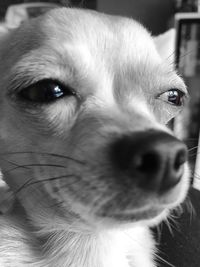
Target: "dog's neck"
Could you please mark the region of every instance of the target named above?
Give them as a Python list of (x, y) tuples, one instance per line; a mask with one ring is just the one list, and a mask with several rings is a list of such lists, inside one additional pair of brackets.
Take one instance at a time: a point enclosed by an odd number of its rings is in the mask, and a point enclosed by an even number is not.
[(45, 245), (45, 258), (48, 259), (48, 266), (69, 267), (109, 267), (113, 266), (118, 267), (132, 267), (136, 266), (151, 267), (152, 266), (152, 259), (149, 252), (151, 251), (152, 244), (148, 241), (146, 230), (140, 227), (136, 227), (130, 230), (108, 230), (91, 233), (75, 233), (66, 231), (54, 232), (49, 236)]
[[(52, 229), (41, 229), (38, 234), (31, 234), (36, 232), (26, 220), (23, 222), (16, 223), (16, 228), (20, 227), (19, 232), (24, 234), (21, 238), (19, 237), (19, 243), (22, 242), (23, 248), (20, 252), (18, 265), (24, 267), (26, 266), (35, 267), (109, 267), (113, 266), (118, 267), (133, 267), (137, 266), (148, 267), (154, 267), (152, 255), (154, 245), (147, 228), (139, 226), (135, 226), (127, 229), (102, 229), (77, 232), (74, 228), (69, 229), (67, 225), (65, 230), (62, 226), (62, 230), (55, 230), (52, 224)], [(12, 255), (12, 250), (5, 253)], [(23, 214), (23, 209), (20, 213), (19, 218)], [(33, 263), (28, 264), (24, 264), (25, 261)], [(27, 216), (24, 214), (23, 219)], [(30, 237), (32, 241), (30, 243)], [(16, 212), (14, 216), (16, 217)]]
[(128, 260), (126, 257), (127, 252), (122, 245), (122, 241), (116, 233), (107, 232), (86, 234), (75, 233), (64, 231), (53, 234), (48, 240), (46, 247), (46, 255), (50, 265), (55, 266), (91, 267), (108, 267), (112, 266), (119, 267), (129, 267)]
[[(25, 235), (21, 238), (22, 243), (29, 244), (22, 252), (21, 259), (28, 256), (27, 260), (32, 259), (30, 266), (38, 267), (107, 267), (133, 267), (137, 266), (148, 267), (154, 267), (152, 257), (154, 244), (147, 228), (135, 225), (129, 227), (119, 228), (111, 228), (82, 226), (70, 225), (69, 223), (63, 224), (63, 220), (57, 215), (48, 217), (40, 211), (37, 210), (36, 216), (41, 215), (34, 219), (34, 212), (28, 221), (31, 223), (27, 223), (25, 210), (18, 204), (13, 215), (17, 222), (19, 217), (23, 219), (22, 223), (16, 225), (16, 228), (21, 227), (20, 232), (22, 232), (22, 229), (27, 229)], [(37, 229), (32, 227), (31, 221), (33, 221), (33, 225), (36, 226), (35, 220), (40, 223), (39, 228)], [(35, 233), (32, 237), (34, 242), (29, 242), (30, 237), (30, 233)], [(36, 253), (38, 259), (35, 259), (35, 254), (32, 253), (37, 249)], [(51, 221), (49, 221), (49, 217), (52, 217)], [(20, 266), (29, 266), (21, 264)], [(27, 239), (27, 243), (23, 241)]]

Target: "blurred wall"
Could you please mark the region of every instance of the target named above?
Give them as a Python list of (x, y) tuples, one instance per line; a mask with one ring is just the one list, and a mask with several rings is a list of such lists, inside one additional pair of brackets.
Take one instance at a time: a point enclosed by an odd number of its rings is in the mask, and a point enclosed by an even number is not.
[(165, 31), (168, 27), (168, 23), (171, 18), (175, 12), (175, 0), (97, 0), (97, 10), (107, 13), (114, 14), (123, 15), (135, 18), (144, 24), (153, 34), (157, 34)]

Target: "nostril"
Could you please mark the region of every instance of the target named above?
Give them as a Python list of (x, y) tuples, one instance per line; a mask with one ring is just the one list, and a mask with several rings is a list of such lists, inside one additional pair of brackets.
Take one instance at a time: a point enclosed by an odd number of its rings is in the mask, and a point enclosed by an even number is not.
[(136, 156), (132, 162), (132, 166), (135, 170), (140, 172), (143, 173), (151, 173), (156, 171), (159, 166), (160, 162), (159, 157), (160, 156), (153, 152), (152, 153), (151, 152), (141, 155)]
[(174, 162), (174, 169), (175, 171), (179, 171), (180, 167), (186, 162), (187, 158), (186, 150), (185, 149), (181, 149), (177, 154)]

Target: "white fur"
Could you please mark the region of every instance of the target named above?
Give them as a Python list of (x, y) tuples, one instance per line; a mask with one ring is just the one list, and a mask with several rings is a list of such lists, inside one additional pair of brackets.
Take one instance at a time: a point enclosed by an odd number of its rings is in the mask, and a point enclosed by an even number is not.
[[(32, 237), (25, 229), (22, 231), (17, 231), (15, 228), (17, 225), (13, 224), (14, 227), (5, 228), (5, 224), (9, 222), (4, 219), (1, 223), (1, 234), (5, 239), (1, 241), (0, 248), (0, 266), (11, 267), (17, 266), (21, 267), (26, 266), (43, 267), (54, 266), (63, 267), (67, 266), (76, 267), (78, 266), (87, 267), (93, 266), (98, 267), (108, 267), (112, 266), (121, 267), (138, 266), (149, 267), (154, 266), (152, 256), (155, 251), (152, 240), (152, 238), (146, 228), (137, 226), (131, 229), (104, 231), (95, 234), (88, 234), (84, 236), (80, 234), (70, 233), (66, 234), (66, 232), (55, 233), (49, 240), (46, 246), (45, 260), (37, 259), (34, 254), (34, 248), (30, 244), (38, 245)], [(27, 240), (28, 244), (23, 241)], [(38, 254), (37, 247), (36, 249), (35, 249)]]
[[(166, 193), (159, 195), (155, 192), (147, 192), (136, 186), (126, 192), (122, 192), (112, 184), (114, 178), (108, 158), (107, 146), (117, 137), (127, 133), (155, 129), (171, 133), (164, 125), (182, 109), (168, 104), (157, 96), (173, 87), (187, 92), (184, 83), (174, 70), (168, 59), (170, 46), (164, 50), (162, 40), (154, 38), (139, 24), (131, 19), (111, 16), (89, 11), (65, 8), (52, 11), (42, 17), (26, 23), (6, 36), (0, 46), (0, 59), (3, 63), (0, 67), (0, 144), (1, 150), (0, 165), (6, 181), (15, 193), (18, 201), (11, 212), (0, 217), (0, 267), (151, 267), (155, 267), (154, 255), (156, 251), (153, 239), (147, 227), (154, 225), (165, 219), (169, 212), (183, 201), (189, 187), (187, 168), (179, 184)], [(51, 104), (33, 108), (16, 100), (17, 91), (45, 78), (56, 79), (76, 90), (78, 95), (64, 98)], [(112, 218), (108, 210), (105, 217), (99, 215), (108, 203), (112, 203), (112, 214), (122, 213), (126, 215), (134, 212), (135, 222), (121, 222)], [(119, 197), (122, 193), (124, 198), (128, 197), (129, 203), (122, 209)]]

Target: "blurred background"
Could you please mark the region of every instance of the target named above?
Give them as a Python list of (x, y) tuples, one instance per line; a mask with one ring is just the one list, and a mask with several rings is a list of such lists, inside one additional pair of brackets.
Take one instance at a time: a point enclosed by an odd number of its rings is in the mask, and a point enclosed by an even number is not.
[(0, 19), (3, 20), (5, 16), (7, 9), (10, 5), (14, 5), (24, 3), (36, 3), (43, 2), (52, 4), (52, 3), (60, 5), (69, 6), (67, 5), (83, 7), (91, 9), (95, 9), (102, 12), (113, 14), (123, 15), (136, 18), (144, 24), (153, 34), (157, 34), (164, 31), (169, 27), (172, 19), (173, 22), (173, 15), (177, 12), (185, 11), (183, 12), (195, 11), (197, 10), (198, 2), (197, 0), (163, 0), (165, 1), (157, 0), (107, 0), (57, 0), (37, 1), (23, 0), (25, 1), (15, 0), (0, 0)]
[(86, 0), (82, 1), (78, 0), (70, 0), (72, 1), (63, 0), (35, 1), (23, 0), (25, 1), (15, 0), (0, 0), (0, 17), (2, 21), (5, 16), (7, 8), (11, 5), (14, 5), (22, 3), (32, 3), (41, 2), (58, 4), (67, 6), (68, 5), (85, 7), (86, 8), (95, 9), (106, 13), (123, 15), (127, 16), (134, 17), (140, 21), (147, 26), (147, 28), (153, 32), (153, 34), (157, 34), (166, 30), (171, 19), (173, 15), (176, 11), (176, 1), (172, 0), (166, 0), (162, 1), (158, 0), (123, 0)]

